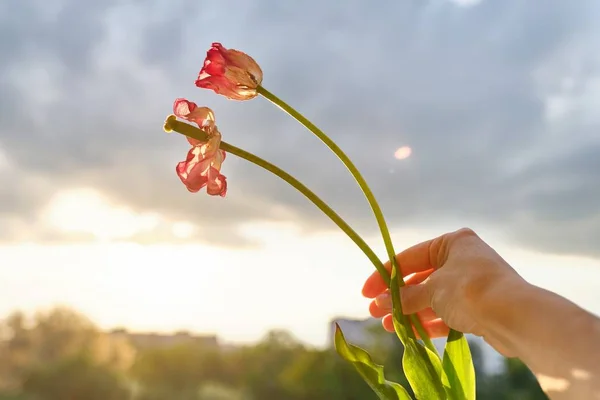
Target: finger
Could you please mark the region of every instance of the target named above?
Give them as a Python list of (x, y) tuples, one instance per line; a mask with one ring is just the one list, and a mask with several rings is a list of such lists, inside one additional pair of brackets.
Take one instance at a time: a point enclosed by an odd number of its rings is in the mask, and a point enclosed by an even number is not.
[[(431, 339), (432, 338), (446, 337), (449, 332), (449, 328), (442, 320), (438, 318), (430, 321), (422, 322), (423, 327)], [(393, 320), (391, 315), (386, 315), (382, 320), (382, 324), (385, 330), (394, 333)], [(419, 334), (413, 326), (413, 330), (417, 338), (420, 338)]]
[[(380, 294), (389, 288), (387, 286), (376, 270), (367, 280), (363, 288), (363, 295), (368, 298), (373, 298)], [(406, 285), (413, 285), (418, 284), (424, 281), (435, 269), (432, 268), (427, 270), (420, 272), (408, 274), (404, 279)], [(381, 280), (381, 282), (377, 281)]]
[(369, 306), (369, 310), (372, 316), (376, 318), (380, 318), (392, 312), (393, 305), (392, 298), (388, 289), (386, 291), (379, 295), (371, 302)]
[[(381, 318), (392, 312), (392, 300), (389, 294), (389, 290), (380, 295), (375, 298), (369, 305), (369, 311), (372, 317), (377, 318)], [(419, 317), (422, 321), (426, 321), (438, 318), (434, 311), (429, 307), (418, 312)]]
[(435, 269), (430, 269), (425, 271), (417, 273), (412, 274), (408, 276), (404, 279), (406, 285), (415, 285), (421, 283), (431, 275), (431, 273), (435, 271)]
[(400, 294), (402, 305), (402, 310), (405, 315), (416, 313), (431, 307), (431, 299), (428, 281), (427, 280), (422, 283), (415, 285), (407, 286), (400, 288)]
[(417, 313), (418, 316), (421, 322), (425, 322), (437, 319), (439, 318), (435, 313), (432, 308), (427, 308)]
[[(429, 269), (437, 269), (443, 266), (447, 258), (449, 250), (453, 242), (461, 238), (472, 238), (477, 236), (471, 229), (464, 228), (456, 231), (444, 234), (434, 239), (423, 242), (411, 247), (396, 255), (396, 259), (401, 271), (402, 277), (415, 273), (423, 272)], [(368, 277), (364, 284), (362, 292), (365, 297), (370, 298), (374, 298), (386, 289), (386, 285), (380, 274), (376, 271)], [(391, 269), (390, 262), (383, 264), (388, 273)]]
[(371, 301), (369, 307), (369, 311), (371, 315), (375, 318), (381, 318), (388, 314), (392, 312), (392, 300), (388, 289)]
[(391, 313), (391, 308), (383, 307), (379, 305), (378, 305), (376, 300), (372, 300), (369, 306), (369, 311), (371, 316), (375, 318), (381, 318), (390, 313)]
[[(449, 333), (449, 328), (440, 318), (429, 321), (425, 321), (421, 323), (423, 327), (431, 339), (435, 338), (446, 337)], [(416, 336), (420, 339), (420, 336), (413, 327)]]
[(419, 320), (422, 324), (429, 321), (435, 320), (439, 318), (431, 308), (427, 308), (415, 314), (417, 315)]
[(386, 331), (394, 333), (393, 332), (395, 331), (393, 325), (393, 321), (392, 316), (393, 315), (389, 314), (382, 318), (382, 323), (383, 327)]
[[(389, 288), (381, 294), (376, 297), (369, 305), (369, 311), (372, 317), (377, 318), (381, 318), (388, 314), (392, 312), (392, 306), (391, 299), (389, 296)], [(409, 277), (405, 281), (407, 285), (415, 285), (421, 283), (435, 270), (431, 269), (420, 273), (413, 274)], [(424, 311), (426, 312), (429, 310), (435, 315), (431, 309), (429, 309)]]
[[(432, 269), (432, 267), (429, 263), (428, 255), (429, 251), (427, 250), (430, 242), (423, 242), (400, 253), (396, 257), (397, 261), (403, 277), (416, 273)], [(378, 271), (374, 271), (366, 280), (362, 290), (363, 296), (369, 298), (373, 298), (384, 291), (387, 287), (386, 283)], [(389, 261), (384, 264), (385, 269), (389, 272), (391, 271), (391, 266)]]
[[(423, 272), (432, 269), (438, 269), (443, 263), (443, 257), (439, 257), (440, 253), (444, 253), (447, 246), (445, 246), (451, 234), (446, 234), (434, 239), (420, 243), (405, 250), (396, 256), (396, 260), (400, 268), (403, 277), (411, 274)], [(378, 271), (374, 271), (366, 280), (362, 290), (363, 295), (368, 298), (373, 298), (385, 290), (387, 286)], [(390, 272), (391, 268), (389, 261), (384, 264), (386, 270)]]
[[(372, 316), (376, 318), (380, 318), (387, 314), (392, 312), (393, 304), (392, 299), (388, 290), (375, 298), (370, 304), (369, 309)], [(419, 315), (425, 316), (429, 318), (429, 316), (433, 316), (437, 319), (437, 316), (431, 307), (428, 307), (418, 311)], [(402, 313), (406, 315), (407, 311)], [(404, 305), (402, 310), (404, 311)], [(408, 314), (412, 314), (412, 312), (408, 313)]]
[(374, 298), (383, 292), (388, 288), (386, 284), (381, 276), (378, 271), (376, 271), (370, 275), (365, 282), (362, 289), (362, 293), (364, 297), (370, 298)]

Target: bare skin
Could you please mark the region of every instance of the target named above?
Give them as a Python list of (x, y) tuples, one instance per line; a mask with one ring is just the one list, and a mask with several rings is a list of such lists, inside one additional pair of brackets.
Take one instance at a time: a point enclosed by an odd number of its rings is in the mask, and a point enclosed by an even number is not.
[[(429, 335), (433, 338), (447, 336), (450, 327), (456, 330), (481, 336), (500, 353), (508, 357), (518, 357), (534, 372), (546, 394), (552, 399), (600, 399), (600, 319), (561, 296), (528, 283), (497, 253), (470, 229), (462, 229), (413, 246), (396, 256), (407, 285), (400, 290), (404, 314), (417, 313)], [(393, 333), (391, 314), (391, 300), (383, 279), (376, 271), (367, 279), (363, 288), (363, 296), (374, 299), (368, 308), (373, 317), (381, 318), (385, 329)]]

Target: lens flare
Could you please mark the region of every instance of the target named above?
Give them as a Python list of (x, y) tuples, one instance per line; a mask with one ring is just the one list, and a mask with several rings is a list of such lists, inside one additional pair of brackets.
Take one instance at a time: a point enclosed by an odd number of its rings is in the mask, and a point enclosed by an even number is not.
[(401, 160), (405, 159), (411, 156), (412, 152), (412, 149), (408, 146), (402, 146), (395, 151), (394, 156), (396, 159)]

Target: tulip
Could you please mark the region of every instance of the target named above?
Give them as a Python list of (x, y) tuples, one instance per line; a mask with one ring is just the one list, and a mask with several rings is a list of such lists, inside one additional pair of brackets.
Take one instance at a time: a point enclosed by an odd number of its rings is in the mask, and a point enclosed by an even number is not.
[(254, 59), (244, 53), (237, 50), (229, 49), (224, 48), (220, 43), (213, 43), (211, 47), (208, 51), (203, 66), (195, 83), (197, 87), (209, 89), (230, 99), (235, 100), (248, 100), (257, 96), (257, 88), (261, 83), (263, 78), (263, 74), (261, 69)]

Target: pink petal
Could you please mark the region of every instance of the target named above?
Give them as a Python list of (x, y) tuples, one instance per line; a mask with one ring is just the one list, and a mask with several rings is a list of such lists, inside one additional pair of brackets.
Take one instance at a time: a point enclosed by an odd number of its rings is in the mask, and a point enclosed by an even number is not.
[(226, 181), (226, 177), (219, 172), (226, 153), (218, 148), (220, 137), (214, 137), (210, 141), (199, 146), (194, 146), (189, 150), (185, 161), (178, 163), (176, 167), (177, 174), (182, 182), (190, 192), (194, 193), (206, 186), (208, 195), (216, 195), (225, 196), (227, 188)]
[(227, 186), (226, 177), (221, 174), (219, 170), (213, 167), (210, 167), (208, 174), (207, 193), (210, 195), (219, 195), (222, 197), (226, 196)]
[(218, 94), (224, 95), (226, 96), (235, 95), (237, 89), (237, 85), (224, 76), (208, 76), (201, 79), (197, 79), (195, 83), (197, 87), (202, 88), (213, 90)]
[(203, 144), (203, 142), (197, 139), (196, 139), (186, 136), (187, 139), (189, 144), (193, 146), (198, 146), (202, 144)]
[(183, 98), (178, 98), (174, 101), (173, 108), (173, 112), (177, 117), (185, 119), (190, 112), (194, 111), (197, 107), (196, 103), (187, 100)]
[(208, 181), (208, 177), (206, 173), (206, 169), (202, 169), (202, 165), (198, 164), (193, 166), (187, 175), (187, 178), (184, 183), (190, 192), (197, 192), (205, 186), (207, 185)]
[(219, 57), (218, 59), (209, 60), (209, 59), (206, 60), (201, 71), (201, 75), (203, 73), (207, 75), (213, 75), (217, 76), (225, 74), (225, 66), (223, 58)]
[(213, 111), (207, 107), (199, 107), (194, 103), (182, 98), (179, 98), (174, 101), (173, 110), (174, 114), (178, 117), (198, 124), (202, 128), (208, 125), (214, 124), (215, 119)]

